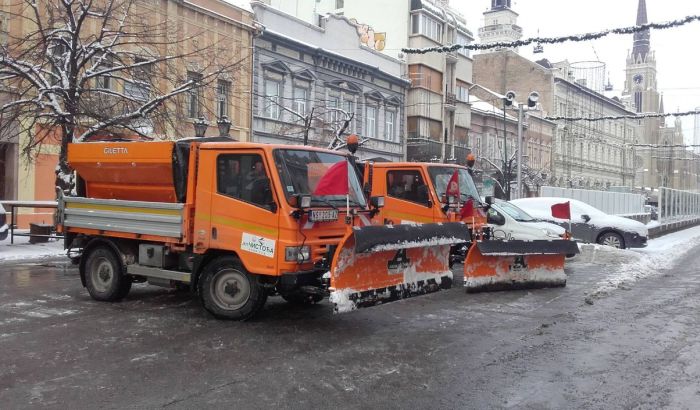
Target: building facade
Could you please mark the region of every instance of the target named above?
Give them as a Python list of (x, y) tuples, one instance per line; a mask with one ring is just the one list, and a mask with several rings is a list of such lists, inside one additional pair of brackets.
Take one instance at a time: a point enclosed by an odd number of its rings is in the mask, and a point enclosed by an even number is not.
[(472, 82), (472, 59), (469, 51), (463, 50), (454, 53), (403, 54), (400, 49), (430, 47), (439, 45), (466, 44), (473, 42), (473, 34), (468, 30), (465, 18), (449, 6), (449, 0), (410, 0), (386, 2), (379, 2), (372, 0), (264, 0), (264, 2), (314, 24), (326, 13), (338, 14), (358, 22), (362, 42), (368, 46), (407, 63), (409, 71), (403, 76), (411, 82), (406, 99), (407, 157), (411, 160), (423, 161), (432, 160), (444, 161), (451, 159), (464, 163), (467, 151), (467, 136), (470, 125), (470, 109), (467, 103), (467, 88)]
[[(135, 63), (141, 52), (151, 55), (189, 55), (171, 61), (167, 68), (172, 78), (151, 78), (147, 81), (139, 81), (135, 73), (133, 78), (111, 77), (100, 77), (90, 82), (89, 86), (112, 94), (141, 95), (145, 102), (155, 86), (170, 89), (173, 79), (195, 79), (206, 71), (216, 71), (218, 61), (232, 69), (221, 71), (219, 76), (192, 90), (168, 100), (164, 103), (172, 114), (160, 127), (146, 118), (138, 129), (152, 139), (170, 139), (194, 136), (193, 123), (198, 117), (205, 117), (211, 124), (224, 115), (232, 121), (231, 136), (242, 141), (250, 140), (251, 118), (252, 41), (256, 31), (252, 10), (235, 6), (223, 0), (194, 0), (187, 2), (168, 0), (159, 2), (135, 1), (130, 10), (140, 27), (150, 27), (160, 37), (151, 39), (148, 51), (138, 44), (128, 44), (120, 51), (135, 55), (128, 63)], [(0, 178), (3, 182), (0, 199), (55, 200), (55, 170), (58, 159), (60, 138), (47, 138), (41, 148), (29, 157), (20, 154), (34, 135), (22, 135), (11, 141), (0, 136)], [(4, 2), (0, 13), (0, 35), (0, 40), (20, 39), (37, 28), (29, 22), (34, 16), (18, 17), (30, 12), (28, 8), (22, 9), (18, 2)], [(24, 214), (19, 217), (20, 225), (25, 226), (29, 221), (50, 222), (45, 215)], [(0, 101), (13, 99), (12, 84), (0, 84)], [(40, 124), (30, 132), (36, 135), (45, 131)], [(197, 49), (207, 50), (207, 56), (196, 53)], [(219, 134), (210, 128), (207, 135)], [(8, 13), (16, 13), (12, 19), (7, 18)], [(216, 60), (210, 59), (209, 54), (216, 55)], [(98, 27), (95, 23), (85, 27)], [(140, 74), (148, 75), (143, 69)]]
[[(302, 144), (306, 140), (309, 145), (328, 146), (347, 121), (346, 134), (356, 134), (365, 141), (357, 154), (362, 158), (380, 158), (399, 162), (405, 158), (405, 98), (409, 82), (401, 77), (406, 67), (402, 62), (362, 44), (357, 24), (342, 16), (331, 14), (320, 18), (320, 26), (309, 23), (262, 3), (253, 3), (256, 18), (265, 28), (261, 36), (255, 39), (255, 74), (253, 90), (254, 141)], [(342, 53), (324, 49), (328, 47), (342, 49)]]
[[(596, 118), (604, 116), (634, 115), (620, 101), (606, 97), (578, 83), (567, 64), (552, 65), (547, 61), (533, 62), (509, 50), (504, 50), (474, 56), (474, 82), (504, 94), (510, 90), (514, 91), (523, 100), (534, 90), (540, 94), (539, 102), (543, 117), (573, 117)], [(612, 186), (633, 186), (634, 180), (634, 142), (636, 138), (636, 129), (632, 120), (579, 121), (557, 120), (557, 130), (553, 143), (552, 174), (548, 175), (550, 184), (557, 186), (602, 189)]]

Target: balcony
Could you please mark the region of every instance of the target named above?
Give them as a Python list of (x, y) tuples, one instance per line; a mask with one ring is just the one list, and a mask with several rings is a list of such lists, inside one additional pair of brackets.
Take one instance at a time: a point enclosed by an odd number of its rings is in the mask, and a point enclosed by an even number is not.
[(456, 94), (447, 92), (449, 93), (445, 93), (445, 108), (450, 111), (455, 111), (456, 109), (457, 99)]

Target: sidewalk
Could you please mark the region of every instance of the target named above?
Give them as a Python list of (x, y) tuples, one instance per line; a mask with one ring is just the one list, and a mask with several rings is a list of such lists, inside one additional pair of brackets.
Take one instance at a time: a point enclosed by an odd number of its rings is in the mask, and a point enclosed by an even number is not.
[(63, 240), (53, 240), (47, 243), (29, 244), (29, 237), (21, 236), (15, 236), (14, 240), (14, 244), (10, 244), (10, 235), (4, 240), (0, 241), (0, 264), (11, 261), (31, 260), (40, 259), (60, 257), (66, 257), (66, 253), (63, 247)]

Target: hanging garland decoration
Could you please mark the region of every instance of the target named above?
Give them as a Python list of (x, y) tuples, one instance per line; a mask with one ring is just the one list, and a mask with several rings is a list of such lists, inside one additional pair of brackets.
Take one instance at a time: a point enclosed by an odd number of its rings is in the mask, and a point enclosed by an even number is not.
[(592, 117), (577, 117), (551, 116), (545, 117), (546, 120), (555, 121), (577, 121), (596, 122), (608, 120), (633, 119), (659, 118), (674, 117), (679, 117), (695, 115), (700, 115), (700, 110), (694, 110), (690, 111), (673, 113), (645, 113), (637, 115), (622, 115), (614, 116)]
[(511, 42), (502, 42), (487, 44), (456, 44), (448, 46), (441, 46), (422, 48), (402, 48), (402, 52), (409, 54), (424, 54), (432, 52), (443, 53), (455, 52), (460, 49), (471, 50), (487, 50), (497, 48), (515, 48), (527, 46), (534, 43), (547, 44), (553, 44), (569, 42), (578, 42), (596, 40), (612, 34), (627, 35), (654, 29), (658, 30), (679, 27), (700, 20), (700, 15), (691, 15), (684, 18), (672, 21), (660, 23), (651, 23), (621, 28), (609, 29), (598, 32), (558, 37), (537, 37)]

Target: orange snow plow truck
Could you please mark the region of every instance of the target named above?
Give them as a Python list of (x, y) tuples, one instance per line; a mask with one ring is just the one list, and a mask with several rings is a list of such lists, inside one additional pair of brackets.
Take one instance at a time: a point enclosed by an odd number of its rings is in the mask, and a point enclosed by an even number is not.
[(385, 205), (377, 212), (384, 224), (395, 224), (449, 222), (464, 221), (463, 229), (468, 232), (469, 240), (451, 249), (451, 261), (464, 262), (464, 285), (469, 292), (540, 288), (566, 286), (566, 275), (564, 271), (565, 255), (579, 253), (576, 243), (568, 239), (543, 235), (541, 229), (521, 227), (535, 233), (527, 235), (527, 240), (515, 239), (509, 235), (501, 235), (497, 238), (494, 232), (504, 232), (506, 219), (497, 209), (491, 209), (491, 199), (483, 203), (466, 166), (434, 163), (419, 163), (367, 162), (359, 166), (366, 194), (385, 197)]
[(292, 303), (315, 303), (328, 295), (337, 313), (450, 287), (453, 278), (449, 266), (449, 248), (468, 239), (461, 223), (383, 226), (371, 223), (384, 201), (380, 196), (365, 200), (361, 185), (347, 155), (309, 147), (243, 143), (223, 138), (204, 138), (165, 142), (121, 142), (69, 144), (68, 161), (78, 176), (77, 195), (60, 197), (58, 217), (70, 255), (79, 261), (80, 279), (94, 300), (115, 301), (127, 296), (133, 281), (165, 286), (187, 285), (199, 297), (204, 308), (218, 318), (246, 320), (260, 311), (268, 296), (279, 295)]

